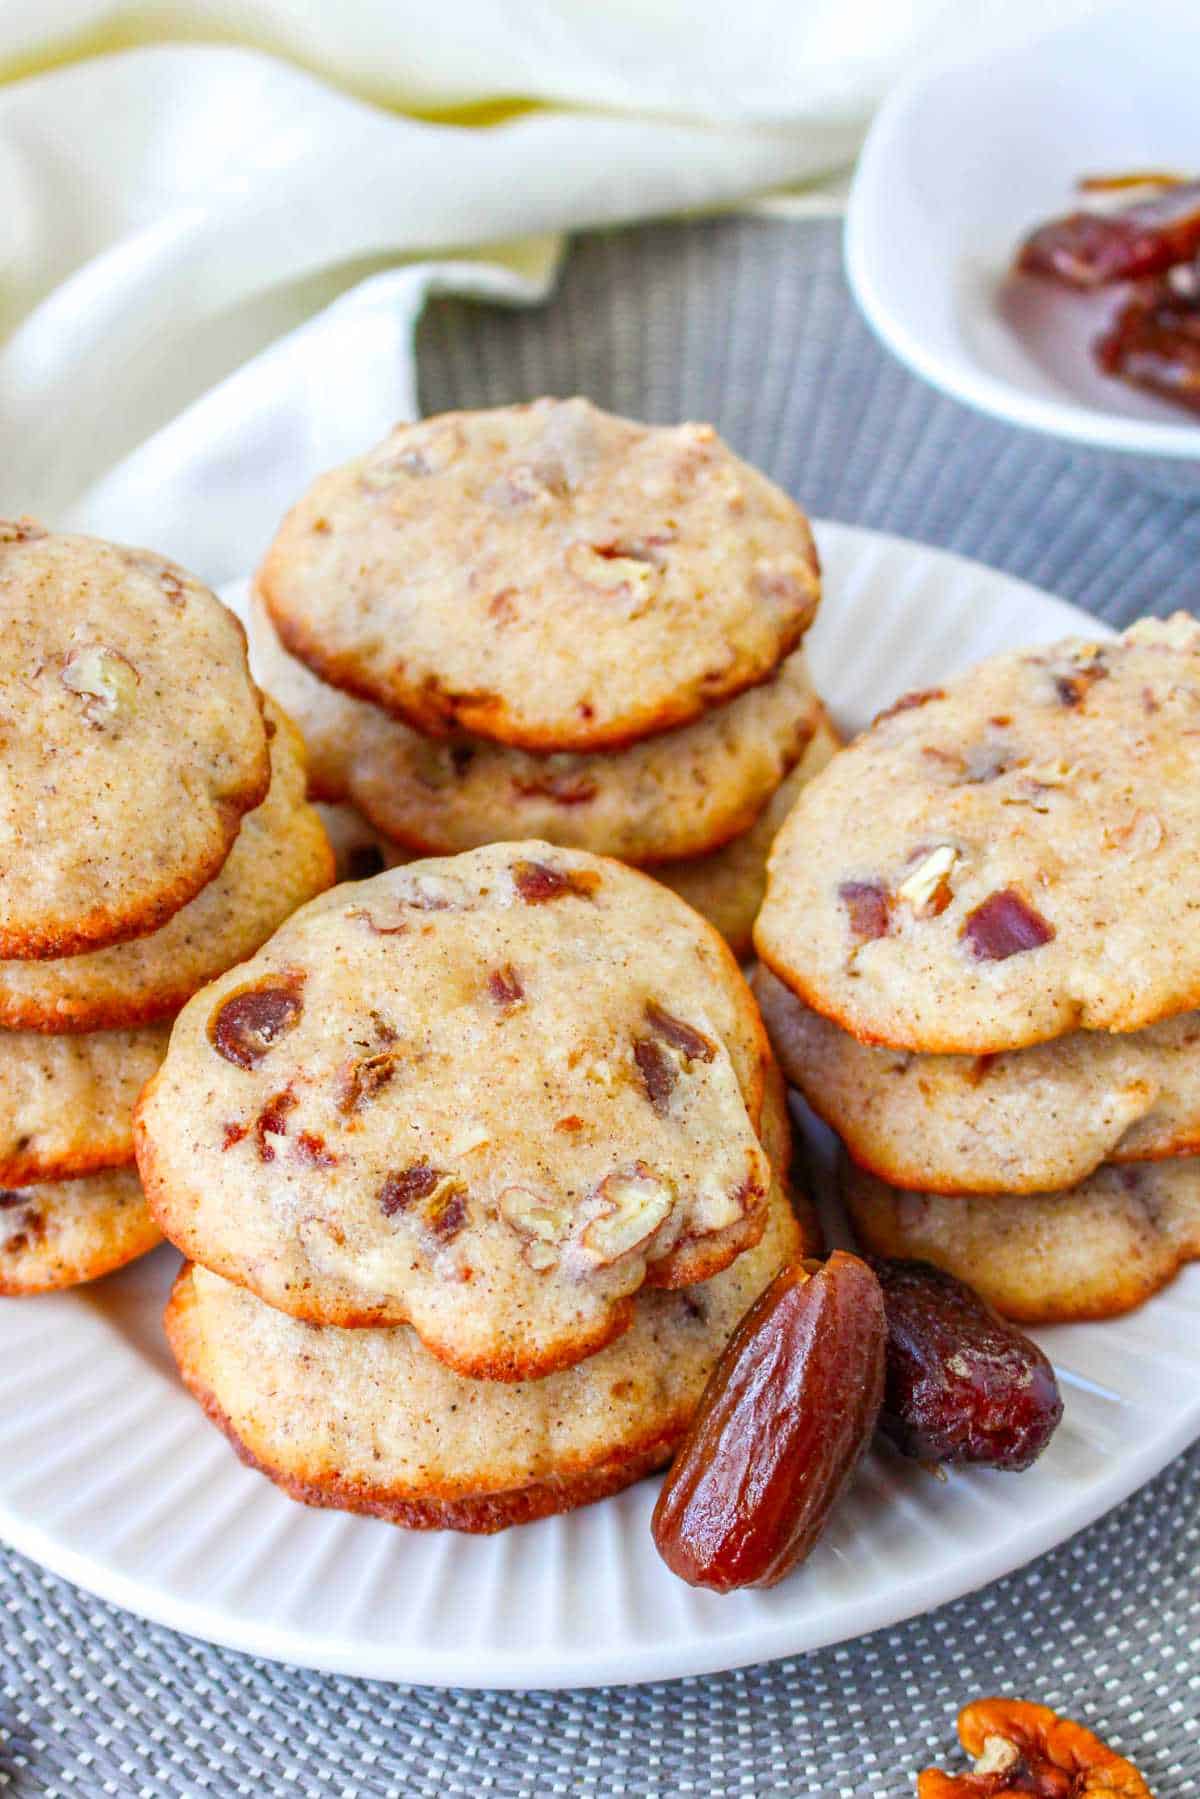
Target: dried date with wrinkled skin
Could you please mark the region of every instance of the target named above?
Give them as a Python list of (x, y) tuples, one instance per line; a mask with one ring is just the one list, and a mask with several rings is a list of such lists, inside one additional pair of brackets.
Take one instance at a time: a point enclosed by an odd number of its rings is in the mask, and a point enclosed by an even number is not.
[(1015, 264), (1019, 272), (1052, 279), (1076, 289), (1091, 290), (1105, 285), (1158, 275), (1200, 253), (1200, 181), (1168, 185), (1162, 192), (1114, 212), (1079, 211), (1047, 222), (1033, 231), (1019, 250)]
[(886, 1329), (880, 1285), (864, 1261), (839, 1250), (814, 1275), (801, 1265), (783, 1269), (742, 1320), (710, 1379), (688, 1434), (663, 1485), (652, 1519), (653, 1538), (664, 1562), (685, 1581), (720, 1592), (773, 1585), (808, 1555), (873, 1435), (883, 1395)]
[(903, 1453), (923, 1462), (982, 1465), (1013, 1471), (1027, 1469), (1045, 1449), (1062, 1417), (1063, 1407), (1053, 1367), (1035, 1343), (993, 1311), (969, 1286), (927, 1262), (867, 1257), (882, 1290), (888, 1333), (885, 1393), (880, 1428)]
[(1168, 278), (1140, 286), (1118, 313), (1109, 329), (1094, 343), (1095, 360), (1103, 372), (1200, 414), (1200, 259), (1188, 273), (1194, 273), (1193, 290)]
[(1048, 1799), (1152, 1799), (1148, 1786), (1131, 1763), (1114, 1752), (1089, 1730), (1043, 1706), (1019, 1700), (992, 1698), (969, 1703), (959, 1714), (958, 1729), (961, 1744), (975, 1764), (972, 1772), (954, 1776), (931, 1768), (918, 1775), (917, 1799), (992, 1799), (1010, 1792)]

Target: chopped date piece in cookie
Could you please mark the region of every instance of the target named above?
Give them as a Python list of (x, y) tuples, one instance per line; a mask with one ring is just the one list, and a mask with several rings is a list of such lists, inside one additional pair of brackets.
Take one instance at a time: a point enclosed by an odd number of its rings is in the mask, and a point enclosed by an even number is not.
[(562, 870), (541, 862), (519, 861), (512, 868), (513, 881), (519, 895), (528, 904), (538, 904), (570, 896), (591, 897), (599, 884), (599, 874), (589, 870)]
[(1019, 892), (1011, 889), (993, 894), (968, 915), (962, 932), (978, 960), (1004, 960), (1014, 955), (1038, 948), (1051, 941), (1055, 935), (1054, 927), (1032, 907)]
[(847, 911), (852, 935), (860, 941), (870, 941), (888, 936), (891, 926), (891, 895), (881, 883), (862, 881), (850, 881), (841, 883), (837, 893)]
[(446, 1177), (444, 1172), (422, 1162), (387, 1176), (379, 1195), (379, 1205), (385, 1216), (392, 1217), (405, 1211), (415, 1203), (430, 1196)]
[(678, 1076), (676, 1063), (655, 1039), (643, 1037), (634, 1042), (634, 1057), (652, 1107), (660, 1114), (666, 1114)]
[(329, 1168), (336, 1166), (338, 1158), (330, 1151), (323, 1138), (317, 1133), (302, 1131), (297, 1135), (292, 1152), (300, 1162), (310, 1167)]
[(272, 1047), (298, 1023), (303, 1009), (303, 973), (271, 977), (225, 1000), (210, 1020), (209, 1033), (213, 1047), (224, 1059), (246, 1069), (252, 1068), (269, 1053)]
[(424, 1216), (425, 1226), (440, 1245), (449, 1243), (461, 1232), (467, 1221), (468, 1211), (466, 1190), (463, 1185), (446, 1181), (431, 1199)]
[(263, 1163), (275, 1160), (278, 1140), (286, 1136), (288, 1117), (296, 1109), (297, 1101), (294, 1093), (290, 1088), (273, 1095), (259, 1113), (254, 1126), (254, 1134), (259, 1158)]
[(487, 984), (490, 997), (501, 1009), (507, 1009), (518, 1005), (524, 997), (524, 987), (520, 976), (510, 963), (501, 968), (492, 970), (489, 974)]
[(711, 1064), (716, 1053), (715, 1045), (698, 1030), (668, 1012), (654, 1001), (648, 1001), (646, 1007), (646, 1018), (655, 1034), (679, 1053), (687, 1066), (693, 1059)]

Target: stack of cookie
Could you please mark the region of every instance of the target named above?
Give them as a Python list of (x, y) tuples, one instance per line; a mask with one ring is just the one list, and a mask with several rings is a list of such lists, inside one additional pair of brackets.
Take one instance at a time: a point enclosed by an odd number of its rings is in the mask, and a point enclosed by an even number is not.
[(0, 525), (0, 734), (0, 1230), (0, 1294), (28, 1294), (96, 1278), (141, 1254), (159, 1239), (133, 1168), (132, 1109), (138, 1093), (165, 1054), (170, 1018), (199, 986), (260, 945), (293, 908), (329, 884), (333, 860), (319, 822), (306, 802), (303, 746), (294, 728), (253, 687), (241, 626), (210, 592), (182, 570), (149, 553), (82, 537), (53, 535), (24, 519)]
[(487, 1532), (612, 1493), (671, 1457), (723, 1345), (743, 1312), (783, 1263), (818, 1246), (811, 1215), (796, 1216), (786, 1195), (787, 1123), (782, 1090), (750, 992), (718, 934), (665, 888), (617, 862), (532, 841), (415, 863), (333, 892), (304, 908), (251, 960), (195, 997), (177, 1020), (165, 1062), (141, 1099), (136, 1128), (139, 1167), (156, 1220), (189, 1259), (168, 1309), (168, 1332), (186, 1382), (247, 1459), (301, 1499), (424, 1525)]
[(717, 923), (739, 955), (748, 951), (770, 840), (801, 784), (837, 747), (798, 648), (819, 602), (819, 569), (806, 517), (784, 493), (735, 457), (706, 425), (656, 429), (610, 416), (578, 398), (438, 417), (398, 429), (370, 454), (321, 478), (286, 518), (258, 573), (250, 630), (258, 676), (296, 718), (309, 744), (313, 796), (354, 805), (390, 847), (389, 860), (451, 854), (498, 840), (542, 839), (647, 865)]
[(1200, 1249), (1200, 1107), (1200, 691), (1200, 625), (1184, 615), (1142, 622), (1111, 643), (1073, 641), (994, 659), (940, 690), (905, 696), (804, 793), (776, 842), (756, 940), (764, 965), (755, 980), (769, 1030), (787, 1075), (846, 1144), (846, 1197), (858, 1234), (873, 1251), (928, 1258), (967, 1280), (1010, 1317), (1031, 1322), (1106, 1316), (1138, 1304)]

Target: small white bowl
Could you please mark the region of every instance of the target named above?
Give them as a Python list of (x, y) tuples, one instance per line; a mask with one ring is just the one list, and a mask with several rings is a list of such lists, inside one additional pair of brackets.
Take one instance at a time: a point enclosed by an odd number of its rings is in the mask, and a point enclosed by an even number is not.
[(1088, 345), (1119, 303), (1116, 289), (1090, 298), (1009, 273), (1016, 248), (1033, 225), (1074, 208), (1073, 187), (1080, 174), (1158, 168), (1200, 173), (1200, 9), (1195, 0), (1157, 0), (1093, 17), (1009, 52), (924, 70), (900, 85), (879, 113), (862, 153), (847, 209), (846, 254), (850, 284), (870, 324), (897, 357), (946, 393), (988, 414), (1124, 460), (1138, 476), (1175, 489), (1200, 487), (1200, 421), (1097, 371)]

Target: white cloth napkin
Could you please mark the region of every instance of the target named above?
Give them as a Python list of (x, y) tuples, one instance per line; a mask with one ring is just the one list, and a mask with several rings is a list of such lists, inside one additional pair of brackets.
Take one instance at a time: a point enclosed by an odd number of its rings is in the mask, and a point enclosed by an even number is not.
[[(157, 546), (217, 582), (253, 563), (282, 511), (318, 469), (362, 449), (415, 407), (411, 330), (427, 293), (449, 287), (519, 304), (547, 293), (565, 229), (723, 204), (845, 168), (886, 85), (917, 56), (1012, 38), (1087, 8), (1083, 0), (757, 0), (439, 0), (155, 0), (130, 8), (88, 0), (3, 0), (0, 17), (0, 219), (0, 509)], [(487, 104), (491, 124), (431, 122), (400, 113)], [(234, 43), (161, 41), (225, 36)]]

